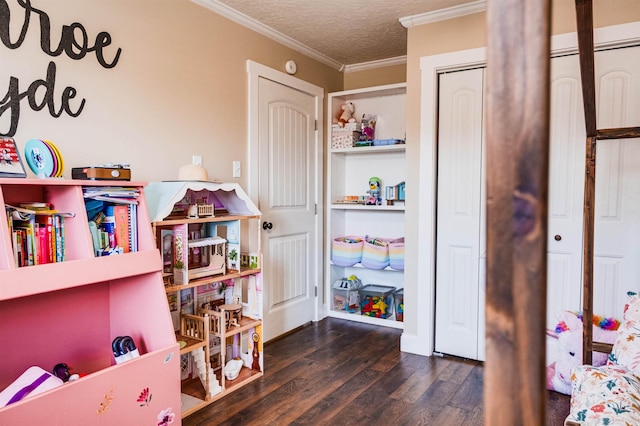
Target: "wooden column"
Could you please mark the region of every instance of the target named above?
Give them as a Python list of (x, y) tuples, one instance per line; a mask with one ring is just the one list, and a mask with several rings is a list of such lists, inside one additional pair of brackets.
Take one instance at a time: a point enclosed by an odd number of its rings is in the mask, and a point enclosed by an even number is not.
[(576, 0), (577, 35), (579, 51), (581, 82), (585, 120), (586, 143), (585, 186), (583, 216), (583, 324), (583, 363), (588, 364), (592, 363), (593, 340), (592, 335), (593, 302), (594, 231), (595, 205), (595, 174), (597, 135), (595, 88), (595, 77), (592, 0)]
[(484, 425), (544, 425), (546, 416), (545, 365), (547, 196), (548, 192), (550, 28), (550, 0), (489, 0), (488, 7), (487, 129), (487, 249), (486, 317), (485, 410)]

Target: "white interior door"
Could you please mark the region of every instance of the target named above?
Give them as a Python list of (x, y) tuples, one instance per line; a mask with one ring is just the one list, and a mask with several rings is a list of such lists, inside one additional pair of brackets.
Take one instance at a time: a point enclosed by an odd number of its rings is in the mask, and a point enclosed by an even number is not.
[(479, 346), (484, 344), (484, 335), (480, 336), (479, 331), (484, 325), (484, 303), (480, 306), (481, 291), (484, 287), (484, 241), (481, 242), (481, 230), (484, 226), (481, 207), (484, 203), (484, 180), (482, 175), (483, 107), (483, 68), (442, 74), (439, 77), (438, 171), (436, 263), (436, 308), (435, 351), (478, 360), (485, 352), (479, 353)]
[(317, 172), (315, 127), (316, 115), (314, 96), (264, 78), (259, 78), (259, 207), (263, 215), (263, 224), (270, 224), (263, 232), (262, 245), (264, 264), (264, 292), (265, 342), (314, 319), (316, 300), (315, 292), (318, 249), (316, 230), (316, 186)]
[[(640, 140), (636, 139), (598, 140), (596, 163), (595, 235), (594, 250), (594, 314), (621, 318), (623, 307), (627, 300), (627, 291), (640, 291), (640, 245), (637, 240), (640, 233)], [(598, 52), (595, 56), (597, 111), (597, 129), (640, 126), (640, 46), (629, 48)]]

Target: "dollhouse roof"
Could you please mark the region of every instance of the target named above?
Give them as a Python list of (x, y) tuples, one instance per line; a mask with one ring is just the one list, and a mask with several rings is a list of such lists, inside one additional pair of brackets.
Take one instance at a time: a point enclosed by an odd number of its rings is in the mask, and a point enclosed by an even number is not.
[(187, 191), (191, 191), (196, 192), (206, 190), (214, 193), (215, 197), (224, 207), (230, 215), (261, 215), (261, 213), (253, 202), (239, 184), (228, 182), (182, 181), (164, 181), (160, 182), (151, 182), (145, 187), (145, 191), (150, 218), (152, 222), (162, 221), (171, 213), (174, 205), (184, 198)]

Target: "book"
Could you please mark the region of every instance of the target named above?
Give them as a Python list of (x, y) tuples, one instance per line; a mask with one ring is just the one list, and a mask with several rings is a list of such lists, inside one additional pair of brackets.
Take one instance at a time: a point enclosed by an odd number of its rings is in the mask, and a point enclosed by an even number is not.
[(64, 230), (64, 223), (65, 217), (60, 215), (55, 215), (55, 225), (54, 229), (55, 235), (55, 248), (56, 246), (55, 255), (55, 262), (63, 262), (66, 258), (66, 254), (64, 238), (65, 237)]
[(39, 264), (43, 264), (50, 263), (48, 259), (50, 249), (48, 251), (47, 228), (43, 225), (37, 224), (38, 253), (37, 254), (38, 261), (36, 262)]
[(44, 232), (44, 237), (45, 243), (41, 247), (42, 252), (43, 256), (43, 263), (51, 263), (55, 261), (54, 257), (55, 251), (55, 243), (53, 227), (54, 221), (54, 216), (51, 214), (36, 214), (36, 221), (43, 230), (38, 232)]
[(113, 214), (115, 222), (115, 239), (116, 245), (122, 248), (123, 252), (127, 253), (131, 251), (130, 244), (130, 237), (131, 231), (130, 226), (129, 209), (127, 205), (115, 205), (113, 208)]
[(129, 211), (129, 234), (131, 249), (132, 252), (138, 252), (138, 243), (137, 206), (132, 204), (127, 206)]

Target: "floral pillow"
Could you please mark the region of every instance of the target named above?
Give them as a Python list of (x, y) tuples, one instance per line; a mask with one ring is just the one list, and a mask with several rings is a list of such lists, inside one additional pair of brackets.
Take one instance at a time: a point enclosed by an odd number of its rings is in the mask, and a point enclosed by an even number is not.
[(629, 292), (630, 299), (625, 306), (623, 320), (618, 330), (618, 334), (608, 361), (607, 365), (616, 365), (624, 367), (634, 373), (635, 375), (640, 376), (640, 297), (635, 293)]
[(610, 366), (595, 367), (586, 365), (574, 368), (572, 376), (572, 391), (570, 413), (564, 423), (574, 422), (580, 424), (593, 426), (606, 425), (640, 425), (640, 380), (633, 374), (622, 367)]

